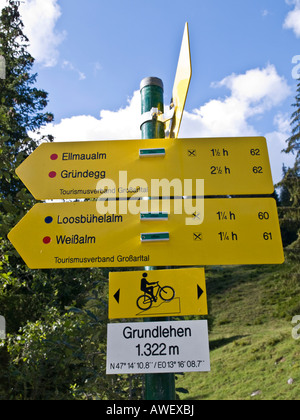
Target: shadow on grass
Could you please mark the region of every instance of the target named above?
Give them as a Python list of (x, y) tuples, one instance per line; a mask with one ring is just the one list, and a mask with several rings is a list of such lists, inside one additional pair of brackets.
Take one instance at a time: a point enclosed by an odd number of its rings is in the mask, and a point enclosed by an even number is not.
[(218, 295), (224, 295), (228, 290), (232, 290), (237, 286), (239, 286), (243, 283), (247, 283), (253, 281), (257, 281), (261, 275), (265, 276), (269, 273), (273, 274), (276, 266), (276, 270), (278, 270), (278, 266), (268, 265), (259, 265), (251, 266), (247, 265), (243, 266), (237, 266), (215, 266), (207, 268), (206, 269), (207, 292), (209, 297), (212, 297)]
[(209, 346), (210, 344), (210, 350), (212, 351), (231, 343), (235, 341), (248, 336), (249, 335), (237, 335), (239, 336), (234, 336), (226, 338), (219, 339), (210, 341)]

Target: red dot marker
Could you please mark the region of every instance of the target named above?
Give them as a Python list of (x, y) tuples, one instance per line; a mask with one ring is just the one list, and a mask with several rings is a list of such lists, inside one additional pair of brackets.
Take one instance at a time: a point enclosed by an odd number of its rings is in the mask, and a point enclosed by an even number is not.
[(45, 244), (49, 244), (51, 241), (51, 237), (46, 236), (46, 237), (43, 238), (43, 243)]
[(50, 157), (51, 160), (57, 160), (58, 159), (58, 155), (56, 154), (52, 154)]
[(50, 179), (51, 178), (55, 178), (57, 174), (55, 171), (51, 171), (49, 174)]

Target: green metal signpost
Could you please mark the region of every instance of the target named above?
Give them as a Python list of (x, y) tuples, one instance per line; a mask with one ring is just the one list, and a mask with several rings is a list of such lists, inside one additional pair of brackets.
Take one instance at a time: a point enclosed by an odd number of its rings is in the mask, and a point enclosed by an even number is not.
[[(143, 121), (141, 125), (141, 135), (143, 139), (165, 138), (165, 132), (164, 123), (158, 120), (158, 116), (164, 113), (163, 84), (160, 78), (149, 77), (142, 80), (140, 87), (141, 91), (141, 108)], [(164, 400), (173, 401), (176, 399), (175, 390), (175, 377), (173, 373), (149, 374), (145, 375), (145, 400)], [(168, 320), (168, 318), (161, 318), (157, 319), (147, 319), (147, 321)], [(148, 270), (154, 270), (154, 267), (147, 267)]]

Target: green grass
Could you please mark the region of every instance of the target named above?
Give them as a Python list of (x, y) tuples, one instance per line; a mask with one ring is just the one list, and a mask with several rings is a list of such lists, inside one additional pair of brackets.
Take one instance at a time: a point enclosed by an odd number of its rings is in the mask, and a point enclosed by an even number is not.
[[(292, 317), (300, 314), (300, 265), (286, 263), (282, 266), (221, 267), (209, 269), (206, 273), (209, 309), (211, 372), (207, 373), (187, 373), (183, 376), (178, 377), (176, 387), (186, 388), (190, 394), (180, 394), (180, 399), (193, 400), (246, 400), (250, 399), (269, 400), (300, 400), (300, 340), (296, 341), (292, 337)], [(290, 377), (294, 380), (292, 385), (287, 384)]]

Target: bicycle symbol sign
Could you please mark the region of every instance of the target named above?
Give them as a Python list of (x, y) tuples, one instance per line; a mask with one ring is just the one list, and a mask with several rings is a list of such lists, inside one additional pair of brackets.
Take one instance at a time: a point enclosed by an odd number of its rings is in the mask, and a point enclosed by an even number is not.
[(144, 271), (122, 272), (110, 272), (109, 277), (109, 319), (126, 318), (134, 318), (197, 315), (207, 315), (207, 301), (204, 268), (181, 269)]
[[(143, 311), (147, 311), (152, 307), (153, 303), (158, 301), (158, 297), (165, 302), (169, 302), (173, 300), (175, 296), (175, 291), (172, 287), (168, 286), (161, 287), (159, 282), (148, 282), (146, 278), (147, 278), (148, 274), (143, 272), (143, 277), (141, 281), (141, 291), (145, 292), (137, 300), (137, 307)], [(156, 288), (156, 294), (154, 291)]]

